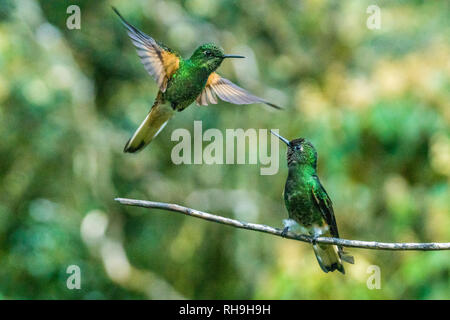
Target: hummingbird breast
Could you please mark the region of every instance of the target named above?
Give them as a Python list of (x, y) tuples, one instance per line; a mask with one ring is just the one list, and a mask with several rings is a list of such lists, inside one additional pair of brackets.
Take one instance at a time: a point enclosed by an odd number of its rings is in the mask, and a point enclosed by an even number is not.
[(170, 102), (175, 110), (182, 111), (192, 103), (193, 103), (200, 94), (204, 88), (209, 75), (206, 69), (197, 67), (185, 62), (179, 68), (169, 81), (166, 91), (164, 94), (164, 99)]
[(307, 179), (303, 179), (296, 176), (289, 176), (286, 182), (284, 196), (285, 203), (289, 214), (289, 218), (294, 220), (303, 227), (312, 230), (313, 226), (322, 226), (324, 221), (322, 216), (319, 210), (315, 204), (311, 190), (311, 187)]

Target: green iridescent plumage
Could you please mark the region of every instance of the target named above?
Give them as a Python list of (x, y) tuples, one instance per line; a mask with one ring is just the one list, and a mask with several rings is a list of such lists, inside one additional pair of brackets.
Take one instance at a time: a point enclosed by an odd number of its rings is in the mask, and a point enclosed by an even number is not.
[[(223, 59), (222, 56), (224, 55), (221, 49), (212, 44), (206, 44), (199, 47), (188, 60), (180, 59), (178, 70), (173, 74), (168, 83), (167, 89), (163, 96), (166, 100), (170, 101), (177, 110), (177, 111), (181, 111), (194, 102), (204, 89), (209, 76), (213, 72), (219, 67)], [(203, 52), (210, 52), (211, 57), (204, 54)]]
[[(287, 155), (287, 159), (289, 171), (284, 190), (284, 198), (286, 207), (289, 215), (289, 219), (286, 223), (285, 232), (294, 227), (298, 227), (302, 233), (306, 233), (314, 238), (319, 236), (334, 237), (338, 238), (339, 234), (335, 218), (331, 199), (322, 185), (317, 174), (317, 153), (313, 145), (308, 141), (302, 138), (290, 141), (272, 132), (288, 145)], [(312, 245), (321, 269), (325, 272), (339, 270), (340, 272), (345, 273), (342, 260), (353, 264), (353, 257), (344, 254), (343, 248), (330, 245), (325, 245), (317, 243)]]
[(157, 82), (160, 90), (150, 112), (140, 126), (126, 144), (123, 152), (136, 152), (146, 146), (164, 127), (176, 111), (182, 111), (196, 100), (199, 105), (217, 104), (217, 98), (231, 103), (238, 104), (264, 103), (275, 108), (279, 107), (251, 94), (214, 72), (226, 58), (245, 58), (237, 55), (225, 55), (222, 49), (211, 43), (204, 44), (196, 49), (190, 58), (185, 60), (177, 53), (139, 30), (130, 24), (113, 8), (126, 28), (129, 36), (135, 46), (143, 64), (147, 71)]

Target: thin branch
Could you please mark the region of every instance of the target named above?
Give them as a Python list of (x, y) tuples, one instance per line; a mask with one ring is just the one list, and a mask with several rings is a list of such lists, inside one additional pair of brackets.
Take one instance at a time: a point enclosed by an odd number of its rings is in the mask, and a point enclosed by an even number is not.
[[(304, 235), (288, 232), (283, 237), (282, 229), (271, 227), (266, 225), (250, 223), (215, 215), (179, 205), (159, 202), (119, 198), (114, 200), (125, 205), (135, 206), (147, 208), (153, 208), (166, 210), (180, 213), (198, 218), (223, 224), (238, 228), (262, 232), (290, 239), (311, 243), (313, 238)], [(332, 244), (341, 246), (367, 249), (390, 250), (450, 250), (450, 243), (385, 243), (372, 241), (349, 240), (340, 238), (320, 237), (315, 239), (316, 243)]]

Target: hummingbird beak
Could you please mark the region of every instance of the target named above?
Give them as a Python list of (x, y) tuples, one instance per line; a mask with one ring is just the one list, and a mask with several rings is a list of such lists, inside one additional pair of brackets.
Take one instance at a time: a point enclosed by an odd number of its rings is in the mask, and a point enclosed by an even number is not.
[(226, 58), (245, 58), (244, 56), (236, 55), (223, 55), (224, 60)]
[(285, 138), (274, 132), (275, 131), (270, 130), (272, 134), (276, 136), (288, 146), (290, 146), (290, 142)]

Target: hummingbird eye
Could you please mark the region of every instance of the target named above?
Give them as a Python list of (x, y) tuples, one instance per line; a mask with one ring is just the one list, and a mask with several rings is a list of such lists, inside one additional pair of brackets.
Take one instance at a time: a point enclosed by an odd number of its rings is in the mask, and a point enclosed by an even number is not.
[(213, 55), (213, 53), (211, 51), (207, 50), (206, 49), (203, 53), (204, 55), (208, 57), (212, 57)]

